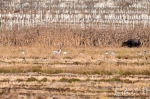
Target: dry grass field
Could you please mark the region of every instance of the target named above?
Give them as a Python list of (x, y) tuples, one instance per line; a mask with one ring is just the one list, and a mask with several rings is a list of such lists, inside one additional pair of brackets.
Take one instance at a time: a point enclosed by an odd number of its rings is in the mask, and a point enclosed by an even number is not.
[[(141, 25), (133, 30), (112, 30), (108, 28), (107, 30), (101, 30), (97, 28), (79, 29), (74, 29), (70, 27), (70, 29), (63, 27), (59, 27), (59, 29), (51, 27), (52, 28), (42, 28), (40, 27), (28, 29), (26, 28), (20, 30), (4, 31), (6, 30), (0, 31), (0, 42), (0, 95), (0, 99), (115, 99), (132, 99), (130, 98), (139, 99), (150, 99), (150, 54), (149, 45), (150, 39), (149, 28), (143, 28)], [(142, 44), (139, 48), (133, 48), (121, 47), (121, 43), (131, 38), (141, 39)], [(61, 54), (58, 50), (61, 45)]]
[[(150, 70), (150, 51), (148, 47), (130, 48), (122, 47), (117, 48), (113, 47), (113, 48), (109, 47), (105, 48), (92, 47), (80, 48), (66, 47), (62, 47), (62, 52), (58, 55), (53, 55), (53, 51), (57, 49), (57, 47), (1, 47), (0, 50), (1, 55), (0, 56), (0, 99), (115, 99), (129, 99), (133, 98), (140, 99), (148, 99), (150, 95), (150, 76), (149, 78)], [(114, 51), (115, 54), (106, 54), (106, 51), (111, 52), (109, 51)], [(22, 49), (24, 49), (25, 54), (22, 54)], [(63, 54), (63, 52), (68, 52), (67, 54)], [(146, 50), (146, 54), (142, 53)]]
[[(132, 74), (136, 75), (137, 74), (142, 74), (149, 75), (150, 63), (149, 59), (150, 57), (149, 48), (91, 48), (63, 48), (61, 53), (57, 55), (53, 55), (54, 48), (43, 48), (37, 47), (39, 48), (33, 47), (1, 47), (0, 50), (1, 54), (0, 56), (1, 68), (0, 72), (5, 73), (13, 73), (40, 72), (52, 74), (58, 73), (62, 73), (66, 72), (78, 74), (107, 74), (105, 75), (116, 74), (126, 75)], [(106, 54), (106, 51), (111, 52), (109, 51), (114, 51), (115, 55), (110, 54)], [(23, 56), (22, 52), (22, 49), (24, 49), (25, 53)], [(68, 54), (63, 54), (64, 50)], [(148, 53), (144, 54), (144, 52), (145, 51)], [(9, 66), (4, 66), (7, 65)]]
[[(81, 0), (1, 0), (0, 3), (0, 67), (0, 99), (150, 99), (150, 31), (150, 16), (150, 10), (149, 12), (150, 5), (149, 0)], [(141, 41), (141, 45), (135, 48), (121, 47), (122, 43), (130, 39), (138, 39)], [(59, 48), (61, 48), (61, 53), (59, 49)]]

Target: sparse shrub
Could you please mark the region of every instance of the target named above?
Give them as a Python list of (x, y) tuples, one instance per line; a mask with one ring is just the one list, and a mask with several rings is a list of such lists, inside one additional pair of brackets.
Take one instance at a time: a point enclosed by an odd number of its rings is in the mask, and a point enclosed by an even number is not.
[(63, 78), (59, 80), (61, 81), (59, 82), (67, 82), (72, 83), (73, 82), (80, 81), (80, 79), (74, 79), (76, 78), (69, 79)]
[(4, 80), (0, 80), (0, 82), (9, 82), (11, 80), (7, 79), (2, 79)]
[(64, 59), (74, 59), (72, 57), (68, 56), (64, 57), (62, 58)]
[(90, 81), (90, 78), (88, 78), (84, 81)]
[(83, 63), (76, 61), (72, 63), (75, 65), (78, 65)]
[(61, 70), (56, 70), (55, 69), (54, 74), (56, 74), (64, 72), (60, 69)]
[(121, 82), (128, 83), (132, 83), (132, 81), (128, 79), (126, 79)]
[(112, 78), (108, 79), (100, 79), (96, 81), (103, 82), (109, 82), (107, 81), (112, 82), (118, 82), (122, 81), (118, 78)]
[(119, 59), (123, 58), (121, 56), (117, 56), (118, 60)]
[(42, 70), (41, 71), (42, 67), (43, 66), (33, 66), (31, 71), (34, 72), (41, 72)]
[(52, 82), (55, 82), (57, 80), (53, 79), (52, 78)]
[(16, 81), (20, 82), (25, 81), (23, 79), (19, 79), (19, 77)]
[(41, 82), (46, 82), (47, 80), (47, 78), (44, 78), (39, 81)]
[(28, 82), (38, 81), (36, 78), (32, 77), (31, 77), (27, 79), (27, 83)]
[(122, 81), (118, 78), (112, 78), (110, 79), (108, 80), (110, 81)]

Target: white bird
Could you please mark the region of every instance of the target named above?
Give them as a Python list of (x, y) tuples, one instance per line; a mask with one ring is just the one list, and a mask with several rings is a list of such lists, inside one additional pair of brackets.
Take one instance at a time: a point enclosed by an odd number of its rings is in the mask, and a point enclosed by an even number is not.
[(145, 51), (143, 52), (144, 56), (147, 52)]
[(107, 50), (105, 53), (105, 55), (108, 55), (109, 54)]
[(53, 53), (53, 55), (57, 55), (61, 53), (61, 46), (60, 49), (55, 51), (53, 51), (52, 55)]
[(23, 59), (25, 62), (25, 52), (23, 48), (22, 51)]
[(80, 55), (84, 55), (84, 54), (80, 52), (81, 53), (77, 53)]
[(25, 55), (25, 53), (23, 49), (22, 51), (22, 55)]
[(114, 51), (110, 51), (111, 56), (112, 55), (115, 55), (115, 52)]
[(137, 54), (139, 56), (141, 56), (142, 55), (140, 51), (138, 51)]
[(63, 52), (63, 55), (65, 55), (69, 52)]
[(107, 59), (109, 57), (107, 57), (109, 53), (107, 50), (104, 54), (105, 54), (104, 58)]
[(148, 57), (146, 57), (147, 51), (145, 51), (143, 52), (143, 56), (147, 61)]

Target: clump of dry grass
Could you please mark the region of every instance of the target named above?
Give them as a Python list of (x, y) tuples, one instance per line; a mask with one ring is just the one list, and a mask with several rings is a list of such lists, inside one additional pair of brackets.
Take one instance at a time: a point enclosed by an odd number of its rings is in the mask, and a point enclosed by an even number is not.
[(59, 80), (61, 81), (59, 82), (66, 82), (73, 83), (71, 82), (82, 81), (79, 79), (74, 79), (76, 78), (69, 79), (63, 78)]

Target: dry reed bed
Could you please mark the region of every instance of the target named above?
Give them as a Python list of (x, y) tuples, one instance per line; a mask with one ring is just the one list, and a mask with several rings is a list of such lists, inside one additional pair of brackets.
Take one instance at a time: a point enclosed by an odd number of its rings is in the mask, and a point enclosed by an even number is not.
[(123, 41), (125, 41), (132, 38), (136, 38), (141, 40), (142, 44), (142, 46), (147, 47), (149, 46), (150, 42), (149, 37), (150, 39), (149, 27), (145, 28), (145, 27), (138, 25), (140, 26), (136, 26), (135, 29), (121, 30), (112, 30), (112, 29), (108, 27), (107, 29), (101, 29), (96, 26), (94, 27), (96, 28), (88, 28), (84, 29), (78, 28), (75, 29), (74, 27), (66, 28), (61, 26), (57, 26), (60, 28), (49, 27), (49, 28), (40, 27), (30, 28), (23, 28), (19, 30), (18, 30), (4, 31), (6, 30), (1, 31), (0, 40), (1, 47), (2, 46), (31, 46), (50, 47), (55, 47), (64, 44), (64, 46), (69, 47), (120, 47)]

